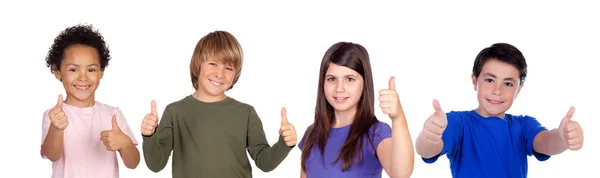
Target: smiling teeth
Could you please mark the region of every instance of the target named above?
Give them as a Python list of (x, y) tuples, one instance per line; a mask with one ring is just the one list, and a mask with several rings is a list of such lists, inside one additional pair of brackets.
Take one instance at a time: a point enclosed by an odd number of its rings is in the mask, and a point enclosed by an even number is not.
[(91, 86), (87, 85), (83, 86), (79, 85), (75, 85), (75, 88), (81, 90), (85, 90), (89, 88)]
[(221, 86), (223, 84), (213, 81), (211, 81), (211, 83), (217, 86)]

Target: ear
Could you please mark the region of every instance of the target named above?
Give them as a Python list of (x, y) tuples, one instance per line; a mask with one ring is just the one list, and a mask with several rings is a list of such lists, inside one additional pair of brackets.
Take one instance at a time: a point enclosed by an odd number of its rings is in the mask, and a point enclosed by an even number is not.
[(477, 78), (473, 73), (472, 76), (472, 80), (473, 86), (475, 91), (477, 91)]
[(99, 79), (102, 79), (104, 72), (104, 70), (101, 70), (99, 73)]
[(53, 75), (54, 74), (56, 79), (62, 82), (62, 76), (60, 72), (60, 70), (58, 70), (58, 69), (54, 64), (52, 67), (53, 71)]

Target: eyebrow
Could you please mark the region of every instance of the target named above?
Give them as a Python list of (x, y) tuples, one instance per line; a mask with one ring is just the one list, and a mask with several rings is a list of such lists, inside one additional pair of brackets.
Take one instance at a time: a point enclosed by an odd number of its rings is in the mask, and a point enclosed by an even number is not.
[[(486, 76), (496, 79), (498, 77), (493, 74), (489, 73), (485, 73), (481, 75)], [(511, 77), (507, 77), (509, 78), (505, 78), (502, 80), (507, 81), (515, 81), (517, 80)]]
[[(70, 66), (71, 65), (76, 67), (80, 67), (80, 65), (76, 64), (70, 63), (65, 66)], [(96, 64), (91, 64), (87, 66), (89, 67), (96, 66), (96, 67), (100, 65)]]
[[(342, 77), (357, 77), (357, 75), (345, 75)], [(326, 77), (338, 77), (330, 74), (326, 74)]]

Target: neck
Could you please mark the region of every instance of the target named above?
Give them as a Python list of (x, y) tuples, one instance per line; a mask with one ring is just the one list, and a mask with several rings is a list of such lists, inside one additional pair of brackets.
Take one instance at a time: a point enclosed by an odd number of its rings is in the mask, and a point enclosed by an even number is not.
[(88, 98), (84, 100), (79, 100), (74, 97), (67, 95), (66, 100), (63, 102), (69, 105), (81, 108), (84, 108), (93, 106), (95, 103), (94, 95), (93, 95)]
[(224, 100), (226, 97), (227, 96), (223, 93), (222, 93), (218, 95), (213, 95), (203, 91), (200, 87), (197, 91), (192, 94), (193, 97), (200, 101), (208, 103), (216, 102)]
[(475, 109), (475, 112), (481, 116), (485, 118), (494, 117), (498, 117), (502, 119), (506, 118), (505, 117), (505, 112), (501, 113), (497, 115), (490, 114), (481, 107), (477, 107), (479, 108)]
[(335, 121), (333, 125), (333, 128), (339, 128), (347, 126), (353, 123), (354, 118), (356, 113), (356, 106), (349, 109), (343, 111), (337, 110), (334, 111), (335, 119)]

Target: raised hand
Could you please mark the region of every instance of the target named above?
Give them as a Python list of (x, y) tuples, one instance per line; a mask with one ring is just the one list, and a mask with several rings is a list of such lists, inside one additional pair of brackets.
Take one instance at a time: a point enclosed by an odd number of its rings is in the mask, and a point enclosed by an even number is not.
[(61, 94), (59, 94), (58, 97), (58, 101), (55, 107), (49, 111), (49, 118), (51, 122), (51, 126), (59, 130), (64, 130), (68, 125), (69, 124), (68, 119), (65, 113), (62, 108), (63, 104), (63, 99)]
[(150, 136), (154, 134), (155, 130), (158, 125), (158, 114), (156, 108), (156, 103), (153, 99), (151, 102), (151, 113), (147, 114), (144, 118), (141, 125), (141, 129), (142, 135), (146, 136)]
[(384, 89), (380, 90), (379, 94), (379, 99), (380, 103), (379, 105), (382, 109), (383, 113), (388, 114), (391, 119), (395, 119), (403, 113), (402, 107), (400, 103), (398, 95), (396, 91), (395, 84), (395, 77), (391, 76), (389, 82), (389, 89)]
[(561, 122), (561, 123), (558, 130), (564, 145), (570, 150), (578, 150), (582, 148), (584, 140), (583, 131), (583, 130), (580, 125), (577, 121), (573, 121), (572, 118), (575, 112), (575, 108), (571, 107), (566, 115)]
[(428, 141), (430, 141), (434, 143), (438, 143), (442, 139), (442, 135), (447, 126), (448, 121), (446, 115), (441, 108), (440, 103), (436, 100), (433, 101), (433, 105), (435, 112), (434, 114), (433, 114), (425, 121), (424, 126), (422, 133), (422, 136)]
[(293, 125), (288, 122), (286, 109), (284, 106), (281, 111), (281, 127), (279, 132), (285, 142), (286, 145), (292, 147), (290, 146), (295, 146), (297, 142), (297, 136), (296, 131)]
[(112, 129), (110, 130), (105, 130), (101, 132), (101, 140), (105, 146), (108, 151), (117, 151), (130, 145), (133, 144), (133, 143), (129, 137), (122, 132), (116, 120), (116, 115), (113, 115), (112, 120)]

